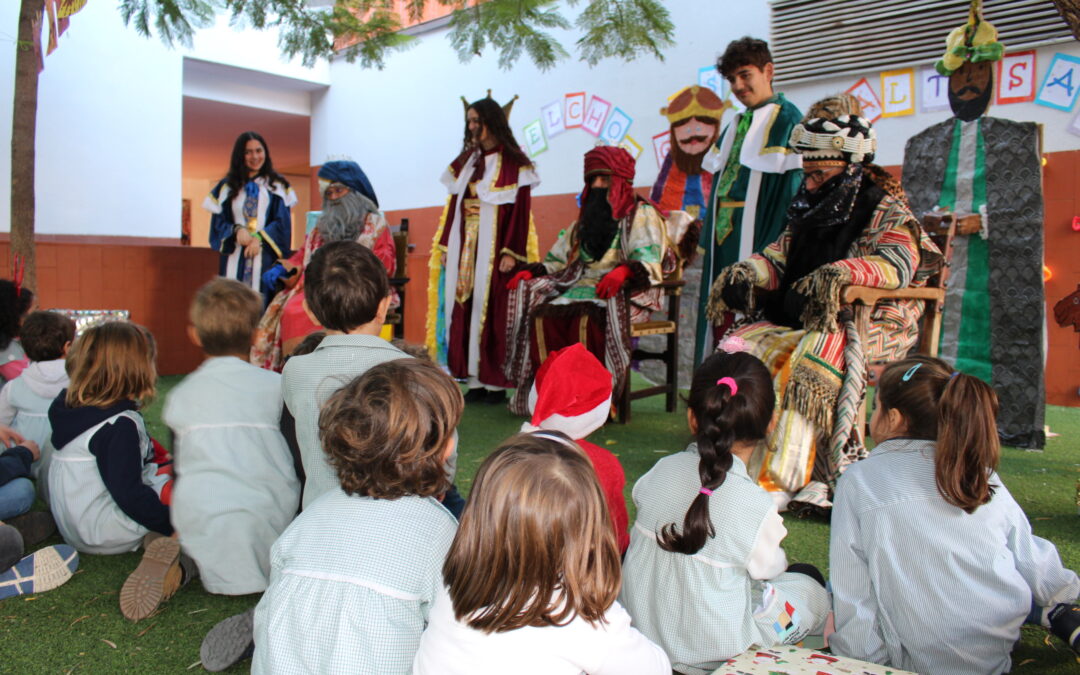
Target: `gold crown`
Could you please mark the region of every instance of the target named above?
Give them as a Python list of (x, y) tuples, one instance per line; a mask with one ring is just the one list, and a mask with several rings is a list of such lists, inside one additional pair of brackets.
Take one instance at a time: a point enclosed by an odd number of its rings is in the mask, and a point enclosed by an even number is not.
[(732, 103), (726, 100), (722, 100), (710, 89), (697, 85), (693, 85), (682, 90), (673, 97), (669, 106), (660, 109), (660, 113), (666, 116), (670, 124), (676, 124), (693, 117), (705, 117), (720, 120), (726, 110), (732, 107)]
[[(507, 119), (509, 119), (514, 103), (519, 97), (516, 93), (511, 100), (501, 106)], [(461, 99), (463, 105), (464, 111), (466, 114), (471, 104), (462, 94)], [(491, 98), (491, 90), (490, 87), (487, 91), (487, 98)]]

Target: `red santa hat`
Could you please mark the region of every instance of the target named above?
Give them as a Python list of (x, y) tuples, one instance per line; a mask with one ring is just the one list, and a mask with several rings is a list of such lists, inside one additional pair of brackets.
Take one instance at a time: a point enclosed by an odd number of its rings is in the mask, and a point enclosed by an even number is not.
[(594, 355), (578, 343), (550, 354), (538, 370), (529, 397), (529, 408), (532, 413), (532, 419), (522, 425), (522, 431), (552, 430), (561, 432), (575, 440), (581, 440), (605, 424), (610, 412), (613, 379), (611, 374)]

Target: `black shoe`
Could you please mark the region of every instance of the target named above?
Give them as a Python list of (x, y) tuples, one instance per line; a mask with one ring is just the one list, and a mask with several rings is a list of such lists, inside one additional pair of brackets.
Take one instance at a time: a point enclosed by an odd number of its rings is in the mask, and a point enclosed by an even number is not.
[(56, 532), (56, 525), (53, 517), (49, 511), (33, 511), (16, 516), (5, 521), (5, 523), (18, 530), (22, 537), (25, 550), (31, 550), (50, 536)]
[(253, 623), (254, 607), (241, 614), (230, 617), (220, 622), (209, 631), (201, 644), (200, 655), (203, 667), (209, 672), (221, 672), (241, 661), (252, 657), (254, 649), (253, 634)]
[(491, 405), (502, 405), (506, 403), (506, 391), (502, 389), (496, 390), (487, 390), (484, 399), (484, 403)]
[(470, 388), (464, 397), (465, 403), (477, 403), (486, 401), (487, 390), (481, 387), (482, 388)]
[(1048, 616), (1052, 633), (1067, 643), (1074, 652), (1080, 655), (1080, 605), (1061, 603), (1052, 609)]

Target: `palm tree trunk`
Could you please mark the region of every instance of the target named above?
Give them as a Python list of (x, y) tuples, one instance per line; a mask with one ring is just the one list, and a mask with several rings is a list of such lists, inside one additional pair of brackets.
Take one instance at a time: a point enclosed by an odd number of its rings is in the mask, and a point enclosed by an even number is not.
[(12, 252), (21, 257), (25, 265), (24, 286), (36, 292), (36, 271), (34, 237), (35, 215), (35, 148), (38, 89), (38, 57), (34, 48), (33, 21), (43, 12), (44, 0), (21, 0), (21, 4), (16, 45), (16, 57), (11, 156), (11, 236)]

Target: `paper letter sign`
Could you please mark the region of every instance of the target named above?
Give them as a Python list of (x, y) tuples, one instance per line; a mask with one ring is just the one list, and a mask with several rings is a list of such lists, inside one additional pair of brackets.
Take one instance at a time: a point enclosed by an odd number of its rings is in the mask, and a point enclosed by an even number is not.
[(915, 114), (914, 87), (914, 69), (909, 69), (881, 72), (881, 85), (883, 96), (883, 106), (882, 117), (894, 117), (911, 115)]
[(929, 112), (949, 109), (948, 92), (949, 78), (939, 74), (934, 67), (923, 67), (920, 72), (921, 91), (919, 100), (921, 112)]
[(863, 116), (872, 123), (881, 118), (883, 109), (879, 98), (870, 85), (866, 78), (865, 77), (845, 92), (856, 97), (860, 103), (863, 112)]
[(629, 152), (636, 161), (642, 152), (642, 146), (636, 142), (637, 141), (627, 134), (619, 144), (619, 146)]
[(545, 134), (547, 138), (551, 138), (561, 133), (565, 130), (563, 119), (563, 100), (556, 100), (546, 105), (541, 108), (541, 118)]
[(584, 119), (581, 124), (582, 129), (593, 136), (599, 136), (606, 118), (612, 106), (609, 102), (594, 95), (591, 99), (585, 113)]
[(670, 151), (670, 131), (665, 131), (656, 135), (652, 138), (654, 150), (658, 168), (662, 168), (664, 160)]
[(603, 130), (600, 135), (601, 139), (610, 145), (618, 145), (626, 134), (633, 120), (624, 112), (619, 108), (615, 108), (604, 125)]
[(523, 128), (523, 132), (528, 153), (530, 157), (534, 157), (548, 149), (547, 146), (540, 120), (535, 120)]
[(1036, 66), (1036, 52), (1032, 50), (1008, 55), (996, 63), (998, 88), (996, 99), (996, 104), (1006, 104), (1033, 101), (1035, 94)]
[(568, 129), (581, 127), (584, 118), (585, 108), (585, 100), (586, 96), (585, 92), (574, 93), (566, 94), (564, 98), (565, 104), (564, 126)]
[(711, 65), (699, 69), (698, 74), (698, 85), (704, 87), (711, 89), (717, 96), (722, 98), (724, 94), (724, 81), (721, 77), (715, 66)]
[(1071, 110), (1080, 91), (1080, 58), (1064, 54), (1057, 53), (1045, 75), (1037, 97), (1035, 103), (1065, 111)]

